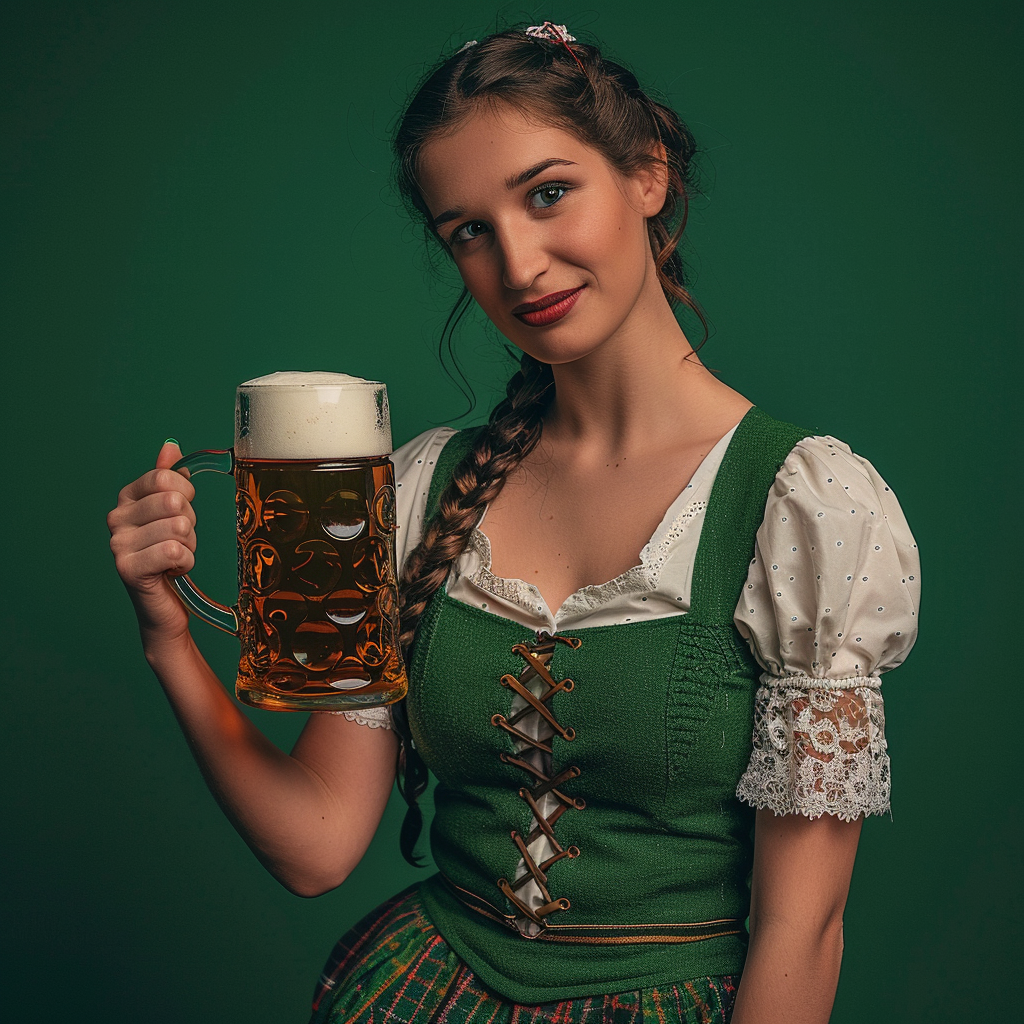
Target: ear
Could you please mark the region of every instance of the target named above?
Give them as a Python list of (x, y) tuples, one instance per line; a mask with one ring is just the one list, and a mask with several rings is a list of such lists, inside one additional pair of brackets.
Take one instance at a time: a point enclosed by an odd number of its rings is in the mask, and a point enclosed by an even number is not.
[(666, 151), (663, 143), (659, 142), (651, 149), (652, 162), (635, 174), (643, 217), (648, 218), (656, 216), (662, 209), (666, 200), (668, 191), (668, 172)]

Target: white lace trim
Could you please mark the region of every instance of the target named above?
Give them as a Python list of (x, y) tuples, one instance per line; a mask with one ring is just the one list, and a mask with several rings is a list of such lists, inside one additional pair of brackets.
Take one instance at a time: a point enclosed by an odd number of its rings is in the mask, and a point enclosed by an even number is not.
[(675, 544), (694, 519), (705, 512), (707, 504), (706, 500), (695, 500), (684, 508), (672, 521), (660, 539), (654, 538), (643, 548), (640, 554), (641, 565), (646, 571), (652, 589), (657, 586), (661, 572), (670, 555)]
[(350, 722), (372, 728), (379, 728), (392, 729), (391, 714), (390, 706), (372, 707), (349, 711), (330, 712), (333, 714), (342, 715)]
[(810, 676), (797, 672), (780, 676), (763, 671), (760, 676), (760, 682), (763, 687), (783, 687), (805, 691), (814, 690), (843, 690), (863, 688), (880, 689), (881, 679), (879, 675), (863, 676), (853, 676), (842, 678), (827, 678)]
[(772, 679), (773, 685), (761, 685), (756, 693), (753, 749), (749, 764), (736, 790), (738, 798), (756, 807), (770, 810), (779, 815), (798, 813), (813, 819), (827, 813), (848, 822), (862, 815), (889, 813), (890, 765), (884, 733), (884, 707), (877, 676), (854, 680), (806, 680), (812, 687), (790, 686), (790, 679)]
[(474, 529), (470, 538), (470, 545), (480, 559), (481, 565), (466, 577), (480, 589), (498, 598), (525, 608), (534, 613), (543, 601), (538, 589), (522, 580), (506, 578), (494, 575), (490, 570), (491, 560), (491, 551), (489, 538), (478, 529)]
[[(695, 518), (704, 514), (707, 502), (699, 499), (690, 503), (675, 517), (663, 533), (646, 544), (640, 554), (640, 563), (608, 582), (585, 586), (568, 597), (558, 610), (559, 616), (567, 618), (583, 615), (604, 605), (623, 595), (652, 591), (657, 588), (662, 570), (672, 553), (673, 547)], [(478, 588), (498, 598), (521, 607), (533, 613), (543, 606), (543, 597), (535, 586), (519, 579), (510, 579), (494, 575), (490, 569), (492, 557), (489, 538), (480, 529), (474, 529), (469, 543), (480, 559), (480, 566), (466, 577)]]

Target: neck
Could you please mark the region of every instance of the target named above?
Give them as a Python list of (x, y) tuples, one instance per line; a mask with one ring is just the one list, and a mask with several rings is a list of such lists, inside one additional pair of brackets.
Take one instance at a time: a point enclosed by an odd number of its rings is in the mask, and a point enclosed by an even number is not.
[[(630, 318), (607, 342), (584, 358), (552, 367), (557, 393), (545, 420), (545, 439), (606, 454), (620, 454), (651, 449), (678, 437), (701, 433), (704, 423), (711, 432), (718, 428), (727, 395), (741, 398), (716, 379), (700, 362), (659, 287), (656, 296), (636, 308)], [(727, 420), (734, 410), (724, 412)]]

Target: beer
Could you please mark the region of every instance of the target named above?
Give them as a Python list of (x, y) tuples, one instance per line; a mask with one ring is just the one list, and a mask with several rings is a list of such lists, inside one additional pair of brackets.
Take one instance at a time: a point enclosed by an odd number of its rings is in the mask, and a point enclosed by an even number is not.
[(241, 384), (237, 390), (234, 452), (197, 452), (177, 464), (198, 473), (208, 468), (235, 474), (239, 596), (233, 609), (211, 602), (187, 578), (173, 581), (189, 608), (207, 621), (237, 634), (242, 641), (235, 694), (245, 704), (275, 710), (343, 710), (390, 703), (403, 697), (408, 685), (399, 643), (398, 597), (395, 558), (395, 491), (388, 406), (384, 384), (333, 373), (277, 373)]
[(239, 568), (238, 618), (241, 649), (236, 691), (240, 700), (253, 706), (308, 709), (386, 703), (405, 694), (405, 671), (399, 644), (397, 585), (394, 566), (395, 496), (393, 466), (387, 458), (358, 461), (310, 461), (238, 460), (235, 465)]

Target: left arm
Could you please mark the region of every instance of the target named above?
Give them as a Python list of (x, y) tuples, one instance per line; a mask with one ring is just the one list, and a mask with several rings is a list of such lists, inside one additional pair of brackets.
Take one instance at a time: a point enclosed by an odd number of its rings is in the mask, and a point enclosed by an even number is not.
[(844, 821), (828, 815), (812, 820), (800, 814), (778, 815), (769, 810), (758, 810), (756, 819), (749, 948), (731, 1024), (828, 1024), (838, 982), (843, 946), (842, 920), (863, 819)]
[(917, 547), (894, 494), (871, 464), (831, 437), (807, 437), (793, 447), (775, 478), (734, 621), (764, 671), (755, 700), (752, 754), (736, 796), (757, 808), (748, 954), (734, 1009), (733, 1024), (827, 1024), (836, 992), (843, 949), (842, 921), (863, 817), (889, 812), (890, 769), (884, 730), (881, 674), (901, 664), (916, 638), (920, 572)]

